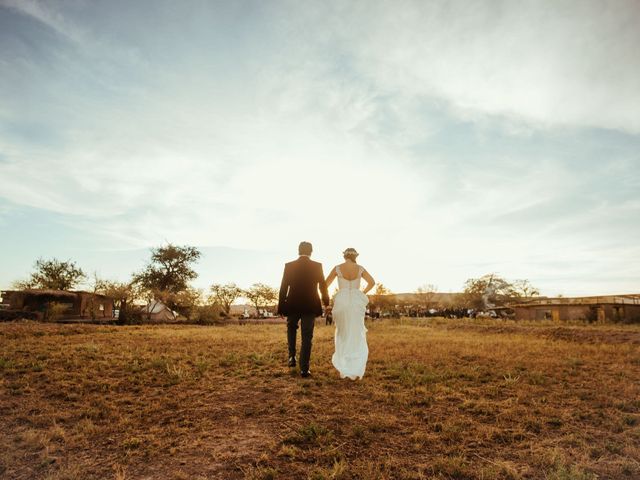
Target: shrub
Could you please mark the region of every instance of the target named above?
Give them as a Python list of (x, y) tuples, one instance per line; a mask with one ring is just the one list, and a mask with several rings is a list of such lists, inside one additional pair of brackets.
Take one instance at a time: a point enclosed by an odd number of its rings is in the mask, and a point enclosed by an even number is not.
[(125, 309), (120, 310), (120, 311), (117, 323), (121, 325), (134, 325), (143, 323), (143, 314), (141, 310), (127, 306)]
[(189, 317), (189, 321), (197, 324), (208, 325), (219, 323), (222, 321), (222, 308), (218, 305), (214, 304), (212, 305), (196, 306), (192, 308)]
[(54, 322), (60, 319), (68, 310), (68, 305), (55, 302), (48, 302), (44, 313), (43, 320), (50, 322)]

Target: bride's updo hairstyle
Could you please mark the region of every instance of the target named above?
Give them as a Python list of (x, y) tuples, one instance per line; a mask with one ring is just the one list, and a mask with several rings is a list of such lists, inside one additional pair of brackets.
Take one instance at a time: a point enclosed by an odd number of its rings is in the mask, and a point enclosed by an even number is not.
[(356, 258), (357, 258), (359, 254), (358, 253), (354, 248), (350, 247), (343, 252), (343, 256), (345, 260), (350, 260), (354, 262), (356, 262)]

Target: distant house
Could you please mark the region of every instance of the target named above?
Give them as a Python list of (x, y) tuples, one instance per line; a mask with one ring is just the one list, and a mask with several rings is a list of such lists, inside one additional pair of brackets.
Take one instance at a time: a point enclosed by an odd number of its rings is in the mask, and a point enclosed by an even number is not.
[(551, 320), (555, 321), (572, 320), (582, 320), (600, 322), (640, 321), (640, 294), (597, 296), (583, 297), (567, 297), (549, 298), (545, 297), (531, 300), (525, 303), (518, 303), (510, 306), (515, 312), (515, 320)]
[(113, 299), (106, 296), (84, 291), (69, 291), (45, 289), (25, 289), (27, 290), (2, 291), (3, 304), (7, 305), (9, 310), (16, 312), (23, 312), (29, 317), (40, 319), (46, 319), (53, 310), (53, 306), (57, 305), (56, 312), (59, 316), (59, 320), (87, 319), (96, 320), (113, 318)]

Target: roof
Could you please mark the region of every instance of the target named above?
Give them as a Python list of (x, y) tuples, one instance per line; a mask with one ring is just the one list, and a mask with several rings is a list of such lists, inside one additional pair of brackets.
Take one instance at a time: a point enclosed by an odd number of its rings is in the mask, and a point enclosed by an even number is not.
[(106, 296), (101, 294), (84, 291), (70, 291), (51, 289), (25, 289), (23, 290), (7, 290), (0, 292), (3, 294), (26, 294), (36, 296), (56, 296), (75, 297), (79, 294), (93, 295), (105, 298), (110, 298)]
[(52, 295), (59, 296), (75, 297), (76, 295), (75, 293), (68, 291), (59, 290), (51, 289), (25, 289), (23, 290), (3, 291), (2, 294), (26, 294), (36, 296)]
[(532, 299), (530, 302), (514, 304), (510, 306), (519, 308), (530, 307), (559, 306), (575, 305), (573, 306), (607, 304), (630, 305), (640, 305), (640, 295), (632, 294), (628, 295), (610, 295), (600, 296), (578, 297), (564, 297)]
[(110, 298), (109, 296), (98, 293), (91, 292), (85, 291), (72, 291), (72, 293), (79, 294), (93, 295), (106, 298)]

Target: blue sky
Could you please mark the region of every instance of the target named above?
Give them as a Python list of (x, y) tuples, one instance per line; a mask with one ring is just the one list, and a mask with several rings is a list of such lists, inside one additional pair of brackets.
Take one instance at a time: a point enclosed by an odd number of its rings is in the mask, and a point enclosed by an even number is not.
[(495, 2), (261, 2), (155, 1), (117, 2), (0, 0), (0, 288), (27, 276), (36, 258), (74, 258), (85, 271), (123, 280), (142, 267), (151, 247), (167, 242), (200, 246), (204, 253), (196, 286), (226, 281), (279, 283), (283, 262), (293, 258), (300, 239), (314, 242), (316, 258), (329, 266), (338, 262), (343, 248), (356, 246), (368, 271), (394, 291), (410, 291), (427, 282), (437, 285), (440, 291), (459, 291), (466, 279), (494, 271), (510, 279), (528, 278), (548, 296), (639, 292), (640, 282), (640, 61), (638, 56), (640, 8), (635, 1)]

